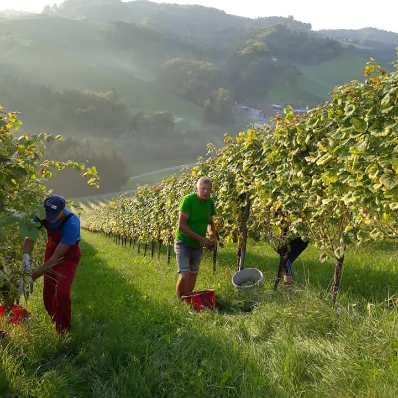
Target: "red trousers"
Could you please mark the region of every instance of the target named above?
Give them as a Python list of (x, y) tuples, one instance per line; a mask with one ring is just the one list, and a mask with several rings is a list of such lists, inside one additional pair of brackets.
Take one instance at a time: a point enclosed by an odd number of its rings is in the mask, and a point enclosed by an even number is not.
[(78, 263), (65, 260), (51, 269), (57, 273), (47, 271), (44, 275), (43, 299), (45, 307), (54, 322), (55, 322), (58, 335), (71, 330), (71, 286), (76, 273)]

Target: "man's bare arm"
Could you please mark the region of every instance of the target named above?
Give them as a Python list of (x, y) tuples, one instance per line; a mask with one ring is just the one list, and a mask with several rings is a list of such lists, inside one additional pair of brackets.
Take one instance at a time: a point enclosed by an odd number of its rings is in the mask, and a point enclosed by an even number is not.
[(212, 239), (216, 239), (216, 232), (213, 218), (212, 216), (208, 224), (208, 232)]

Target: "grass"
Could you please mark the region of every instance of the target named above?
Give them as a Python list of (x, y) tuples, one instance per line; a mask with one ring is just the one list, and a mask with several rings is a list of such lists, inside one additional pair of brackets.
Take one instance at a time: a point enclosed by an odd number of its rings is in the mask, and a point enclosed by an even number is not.
[(270, 90), (265, 100), (270, 103), (275, 102), (283, 104), (297, 104), (299, 103), (315, 105), (318, 101), (322, 102), (330, 99), (329, 93), (332, 92), (335, 86), (345, 84), (355, 79), (361, 81), (365, 80), (362, 73), (368, 59), (354, 51), (344, 50), (341, 55), (331, 60), (315, 66), (300, 66), (301, 73), (298, 77), (295, 85), (291, 86), (280, 87)]
[(297, 84), (292, 86), (292, 85), (280, 87), (277, 87), (270, 89), (267, 95), (263, 100), (267, 103), (276, 103), (285, 105), (286, 104), (298, 104), (302, 103), (303, 105), (310, 104), (314, 104), (323, 99), (309, 92), (305, 89), (298, 89)]
[(305, 90), (318, 96), (325, 99), (329, 98), (328, 93), (333, 91), (334, 87), (338, 85), (342, 85), (354, 80), (364, 81), (364, 77), (362, 71), (365, 67), (368, 60), (363, 56), (359, 54), (345, 50), (341, 55), (332, 60), (316, 66), (301, 67), (302, 75), (298, 76), (297, 87), (302, 90)]
[(386, 306), (386, 298), (398, 292), (396, 244), (385, 242), (349, 252), (346, 257), (346, 267), (337, 306), (333, 307), (325, 291), (332, 280), (333, 262), (320, 266), (317, 260), (319, 253), (310, 247), (294, 264), (296, 287), (294, 291), (273, 293), (272, 287), (277, 265), (277, 257), (268, 246), (250, 242), (246, 267), (258, 267), (264, 274), (264, 285), (254, 302), (245, 301), (237, 295), (230, 281), (235, 269), (235, 248), (229, 245), (219, 250), (217, 273), (213, 276), (210, 253), (206, 252), (196, 290), (213, 287), (216, 291), (217, 310), (197, 313), (175, 298), (176, 266), (174, 257), (168, 266), (164, 252), (160, 259), (139, 256), (136, 249), (120, 247), (99, 234), (84, 232), (82, 246), (83, 257), (72, 289), (72, 336), (59, 340), (42, 306), (40, 294), (41, 282), (36, 284), (36, 292), (27, 305), (33, 319), (27, 324), (18, 326), (0, 325), (10, 332), (9, 342), (0, 344), (0, 392), (2, 397), (298, 397), (392, 397), (398, 394), (398, 312), (396, 306)]

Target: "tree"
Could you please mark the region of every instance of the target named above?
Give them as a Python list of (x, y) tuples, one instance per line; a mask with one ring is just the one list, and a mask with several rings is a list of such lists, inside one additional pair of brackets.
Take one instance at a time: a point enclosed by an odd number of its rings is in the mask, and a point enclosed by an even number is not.
[(232, 112), (233, 102), (227, 89), (222, 87), (217, 90), (211, 93), (211, 97), (206, 100), (204, 108), (204, 119), (206, 122), (218, 124), (224, 126), (229, 124), (233, 121)]

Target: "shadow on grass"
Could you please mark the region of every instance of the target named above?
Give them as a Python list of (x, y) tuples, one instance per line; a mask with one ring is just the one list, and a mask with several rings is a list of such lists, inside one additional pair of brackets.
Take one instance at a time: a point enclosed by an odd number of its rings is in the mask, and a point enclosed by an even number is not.
[[(270, 383), (263, 378), (263, 371), (238, 351), (230, 348), (224, 336), (211, 337), (206, 329), (204, 319), (210, 315), (193, 313), (174, 299), (164, 303), (143, 293), (134, 286), (134, 281), (108, 266), (98, 255), (94, 247), (82, 241), (81, 247), (83, 255), (73, 287), (72, 338), (62, 349), (70, 354), (54, 353), (54, 357), (43, 360), (41, 372), (50, 371), (56, 359), (64, 358), (58, 366), (59, 371), (66, 367), (71, 382), (68, 393), (72, 396), (86, 397), (97, 396), (138, 397), (204, 397), (243, 396), (248, 397), (277, 395)], [(203, 322), (203, 332), (199, 332), (197, 322)], [(253, 379), (253, 383), (247, 383), (247, 374)], [(46, 360), (52, 366), (45, 366)]]
[[(232, 290), (232, 294), (228, 297), (218, 295), (216, 290), (216, 309), (220, 312), (225, 314), (234, 315), (240, 314), (243, 312), (251, 312), (255, 307), (258, 301), (253, 298), (249, 299), (239, 296), (235, 290)], [(279, 263), (279, 256), (276, 252), (273, 257), (268, 257), (265, 253), (260, 254), (247, 252), (246, 261), (246, 268), (252, 267), (257, 268), (263, 271), (266, 278), (274, 283), (278, 269)], [(216, 272), (216, 276), (223, 270), (237, 269), (236, 264), (237, 260), (236, 253), (220, 248), (217, 257)], [(139, 255), (136, 244), (136, 248), (131, 247), (128, 240), (126, 248), (131, 251), (133, 256), (144, 257), (144, 246), (142, 243)], [(202, 263), (206, 262), (211, 265), (213, 253), (205, 249)], [(167, 247), (162, 246), (161, 253), (161, 258), (166, 260), (167, 252)], [(146, 258), (151, 259), (151, 246), (149, 243)], [(171, 258), (175, 263), (175, 254), (171, 247)], [(158, 247), (156, 243), (155, 252), (155, 258), (157, 258), (157, 251)], [(118, 245), (120, 248), (125, 246)], [(232, 280), (231, 285), (232, 288)]]
[[(353, 300), (360, 300), (382, 302), (389, 296), (398, 294), (397, 252), (398, 248), (398, 241), (380, 241), (370, 243), (358, 250), (351, 249), (345, 260), (340, 289), (340, 294), (348, 294)], [(326, 292), (330, 291), (333, 281), (335, 265), (332, 261), (323, 264), (318, 261), (319, 252), (312, 247), (308, 248), (295, 261), (292, 266), (296, 285), (301, 286), (306, 285), (312, 286), (316, 289), (321, 289)], [(279, 255), (264, 244), (264, 253), (257, 254), (248, 252), (247, 256), (246, 267), (255, 267), (262, 271), (264, 275), (263, 283), (268, 290), (272, 290), (276, 279), (279, 263)], [(225, 300), (219, 303), (220, 312), (233, 313), (239, 309), (229, 301)], [(223, 264), (236, 263), (236, 256), (232, 252), (226, 253), (221, 252), (218, 257)], [(278, 291), (282, 291), (283, 281), (278, 285)], [(250, 310), (250, 306), (244, 305), (245, 311)], [(238, 307), (242, 307), (242, 303), (238, 303)]]
[[(350, 251), (346, 257), (344, 262), (343, 271), (339, 293), (342, 294), (348, 294), (353, 300), (360, 300), (382, 302), (386, 300), (388, 296), (398, 292), (398, 275), (396, 271), (396, 261), (397, 255), (395, 242), (378, 242), (364, 247), (360, 251), (354, 250)], [(308, 285), (328, 291), (332, 288), (335, 265), (331, 260), (323, 264), (319, 262), (317, 256), (318, 252), (313, 249), (313, 252), (305, 253), (293, 263), (293, 269), (295, 273), (295, 281), (300, 285)], [(392, 265), (389, 269), (388, 263)]]
[(16, 396), (11, 387), (7, 378), (7, 376), (5, 372), (2, 367), (1, 365), (0, 367), (0, 396), (5, 398), (6, 397), (11, 397)]

